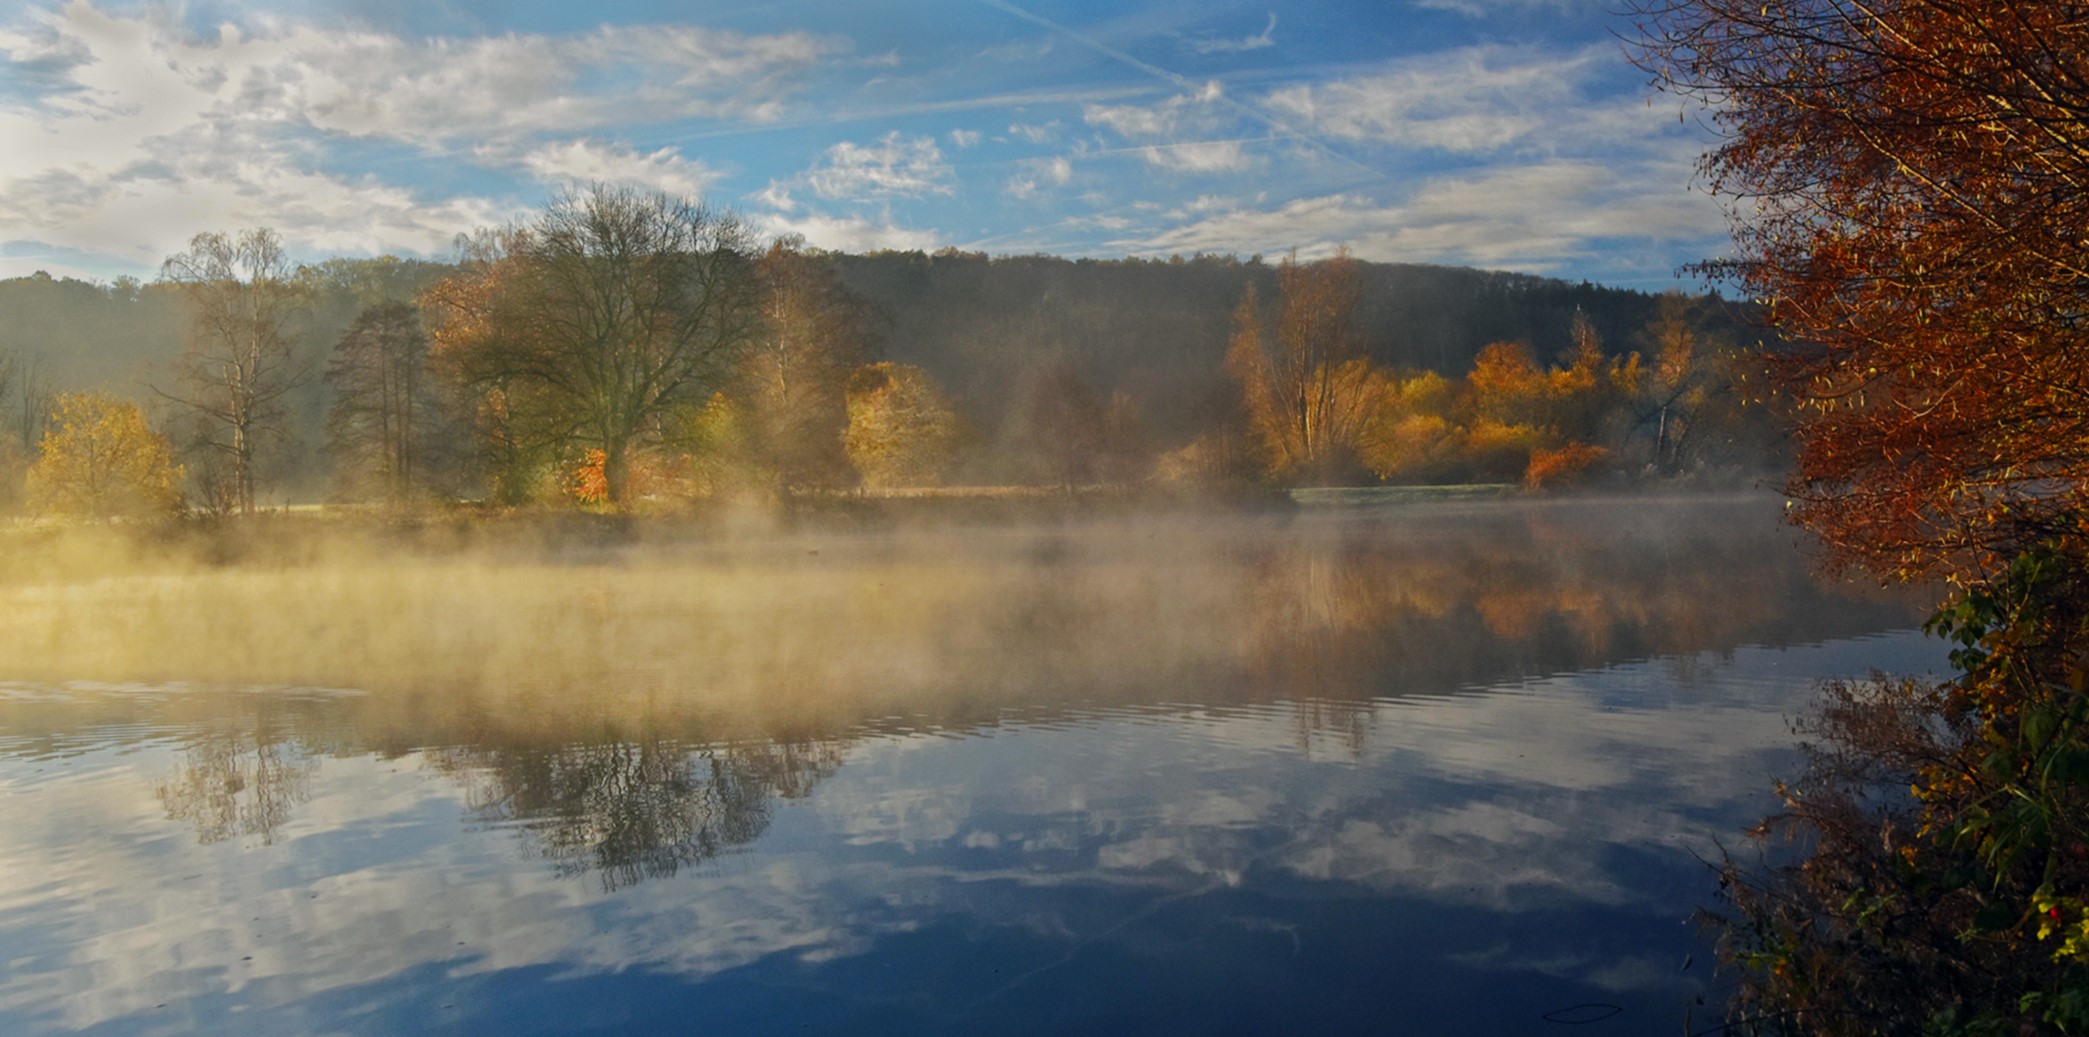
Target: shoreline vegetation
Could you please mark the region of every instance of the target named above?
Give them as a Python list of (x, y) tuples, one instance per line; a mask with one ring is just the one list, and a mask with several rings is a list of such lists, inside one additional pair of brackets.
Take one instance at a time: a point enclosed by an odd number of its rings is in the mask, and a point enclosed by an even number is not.
[[(635, 502), (633, 507), (503, 505), (474, 501), (264, 506), (247, 515), (194, 512), (106, 518), (42, 515), (0, 517), (0, 583), (37, 578), (37, 574), (128, 571), (159, 558), (170, 564), (245, 565), (295, 564), (319, 557), (318, 545), (349, 543), (421, 557), (478, 548), (549, 555), (650, 544), (731, 547), (786, 543), (806, 537), (1009, 530), (1047, 534), (1054, 530), (1192, 521), (1288, 522), (1349, 513), (1370, 513), (1391, 521), (1412, 510), (1477, 505), (1597, 507), (1634, 502), (1759, 504), (1765, 512), (1776, 510), (1779, 498), (1768, 488), (1673, 481), (1539, 491), (1517, 483), (1288, 488), (1255, 484), (1223, 490), (1135, 486), (938, 486), (800, 494), (786, 499)], [(107, 555), (107, 565), (83, 565), (98, 553)]]
[(1793, 520), (1816, 535), (1834, 565), (1889, 580), (1943, 580), (1954, 592), (1926, 628), (1953, 645), (1954, 676), (1934, 683), (1881, 677), (1829, 686), (1818, 709), (1798, 722), (1809, 765), (1780, 788), (1785, 809), (1761, 825), (1761, 855), (1729, 857), (1721, 874), (1725, 905), (1710, 916), (1737, 986), (1722, 1033), (2016, 1037), (2089, 1033), (2089, 406), (2081, 323), (2089, 303), (2081, 184), (2089, 179), (2089, 94), (2076, 56), (2089, 52), (2089, 25), (2075, 6), (2051, 2), (1865, 5), (1829, 0), (1648, 0), (1635, 4), (1639, 62), (1655, 86), (1706, 112), (1718, 143), (1699, 160), (1699, 178), (1726, 203), (1734, 237), (1732, 257), (1698, 267), (1741, 288), (1793, 347), (1772, 356), (1769, 372), (1793, 405), (1796, 456), (1788, 486)]

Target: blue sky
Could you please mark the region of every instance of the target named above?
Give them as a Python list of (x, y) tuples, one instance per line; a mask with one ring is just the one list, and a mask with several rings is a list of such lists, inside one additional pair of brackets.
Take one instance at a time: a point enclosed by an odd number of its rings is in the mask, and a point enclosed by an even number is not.
[(388, 253), (445, 256), (456, 233), (523, 217), (567, 183), (603, 180), (698, 196), (742, 212), (758, 229), (833, 249), (938, 248), (1111, 257), (1214, 253), (1318, 256), (1345, 245), (1362, 258), (1508, 269), (1650, 289), (1671, 286), (1679, 264), (1725, 252), (1723, 217), (1691, 177), (1707, 133), (1626, 62), (1610, 0), (1376, 0), (1277, 5), (1219, 0), (1134, 6), (1078, 0), (811, 0), (771, 3), (496, 3), (485, 0), (346, 0), (268, 4), (73, 2), (0, 7), (0, 273), (147, 278), (196, 231), (274, 226), (300, 258)]

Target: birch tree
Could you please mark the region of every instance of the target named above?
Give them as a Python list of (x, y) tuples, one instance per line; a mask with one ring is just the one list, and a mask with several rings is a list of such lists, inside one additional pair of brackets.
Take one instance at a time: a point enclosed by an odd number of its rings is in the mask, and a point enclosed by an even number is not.
[(273, 230), (261, 228), (230, 235), (214, 232), (195, 235), (188, 250), (165, 260), (161, 278), (182, 287), (190, 317), (186, 348), (176, 367), (177, 389), (159, 392), (200, 419), (199, 440), (213, 457), (220, 475), (212, 494), (242, 514), (253, 512), (257, 479), (257, 455), (266, 442), (285, 435), (285, 397), (309, 378), (312, 366), (297, 356), (294, 329), (302, 300), (280, 240)]

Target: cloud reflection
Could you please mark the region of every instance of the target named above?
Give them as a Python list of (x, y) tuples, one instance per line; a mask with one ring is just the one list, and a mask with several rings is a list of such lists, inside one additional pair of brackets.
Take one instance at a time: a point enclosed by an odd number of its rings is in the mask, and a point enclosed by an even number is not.
[[(770, 1029), (821, 1016), (932, 1032), (1078, 1025), (1132, 1011), (1123, 989), (1185, 1007), (1159, 1029), (1249, 1017), (1268, 989), (1318, 992), (1288, 1023), (1305, 1029), (1365, 1013), (1388, 1027), (1504, 1026), (1597, 994), (1632, 1006), (1649, 1033), (1698, 986), (1672, 969), (1692, 944), (1679, 922), (1705, 883), (1688, 853), (1751, 820), (1789, 739), (1781, 720), (1820, 675), (1930, 663), (1935, 648), (1914, 634), (1812, 645), (1795, 640), (1905, 625), (1906, 608), (1820, 588), (1746, 536), (1730, 546), (1679, 517), (1636, 527), (1612, 511), (1544, 509), (1299, 521), (1286, 527), (979, 532), (952, 544), (896, 536), (782, 549), (688, 552), (500, 572), (468, 554), (431, 572), (318, 570), (350, 638), (294, 599), (238, 613), (251, 627), (208, 624), (246, 606), (203, 598), (288, 577), (234, 566), (126, 580), (3, 581), (16, 646), (80, 638), (43, 661), (120, 682), (148, 660), (103, 649), (127, 609), (150, 611), (175, 666), (196, 663), (202, 683), (0, 686), (0, 782), (11, 808), (0, 851), (0, 935), (16, 958), (0, 985), (0, 1029), (381, 1031), (405, 1018), (463, 1019), (463, 1029), (525, 1031), (701, 1002), (759, 1013)], [(359, 692), (223, 687), (278, 675), (270, 634), (308, 630), (314, 675)], [(511, 596), (433, 632), (414, 625), (495, 592)], [(1377, 984), (1327, 987), (1360, 961), (1385, 972)], [(206, 630), (246, 630), (189, 654), (179, 640)]]

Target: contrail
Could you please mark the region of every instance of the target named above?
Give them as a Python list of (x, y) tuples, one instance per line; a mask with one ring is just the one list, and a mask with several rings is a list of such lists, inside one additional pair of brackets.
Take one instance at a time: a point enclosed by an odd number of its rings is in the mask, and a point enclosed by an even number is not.
[[(978, 0), (982, 4), (1055, 33), (1112, 60), (1169, 84), (1187, 93), (1196, 94), (1204, 87), (1182, 75), (1144, 61), (1130, 54), (1016, 6), (1006, 0)], [(1320, 153), (1376, 177), (1384, 177), (1383, 172), (1331, 146), (1317, 137), (1304, 132), (1265, 112), (1220, 92), (1217, 100), (1240, 115), (1268, 127), (1276, 137), (1301, 141)]]

